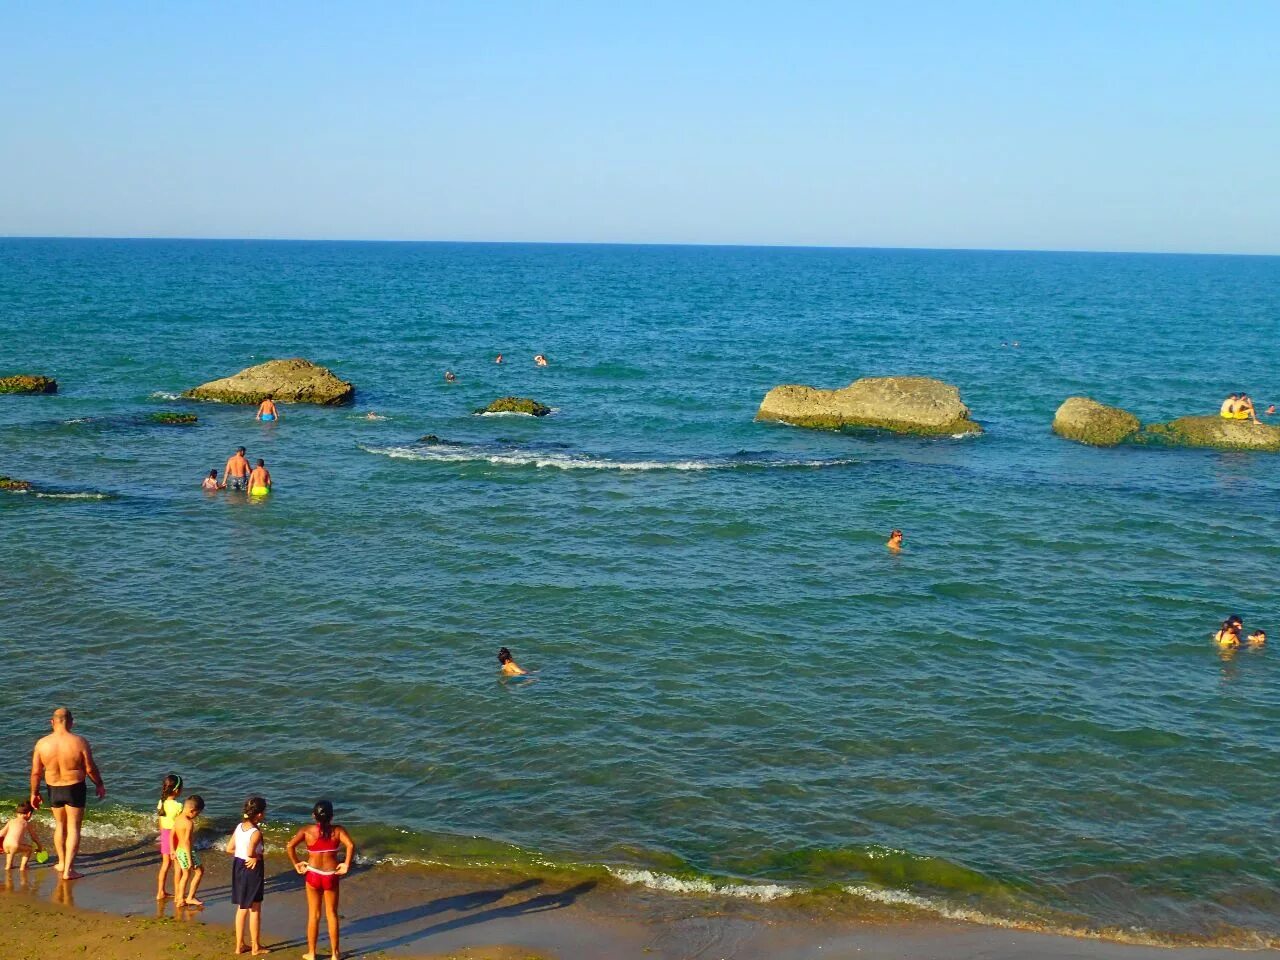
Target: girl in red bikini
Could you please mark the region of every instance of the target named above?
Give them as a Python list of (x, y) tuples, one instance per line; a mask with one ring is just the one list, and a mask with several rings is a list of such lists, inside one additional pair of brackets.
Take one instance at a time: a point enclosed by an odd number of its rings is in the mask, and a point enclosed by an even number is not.
[[(339, 941), (339, 879), (348, 873), (355, 854), (355, 843), (343, 825), (332, 824), (333, 808), (331, 801), (321, 800), (313, 808), (314, 825), (302, 828), (288, 843), (286, 852), (295, 870), (305, 876), (308, 907), (307, 933), (308, 951), (303, 960), (316, 960), (319, 929), (319, 915), (322, 904), (325, 910), (332, 957), (340, 958)], [(304, 843), (307, 848), (307, 859), (305, 863), (298, 860), (297, 848)], [(345, 857), (341, 863), (338, 859), (338, 847), (345, 847)]]

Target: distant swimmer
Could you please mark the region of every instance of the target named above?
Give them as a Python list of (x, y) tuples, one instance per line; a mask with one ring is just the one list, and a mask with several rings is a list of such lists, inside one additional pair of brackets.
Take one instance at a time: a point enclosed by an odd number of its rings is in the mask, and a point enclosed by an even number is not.
[(893, 529), (885, 546), (892, 552), (896, 553), (901, 551), (903, 545), (904, 535), (902, 531), (898, 529)]
[(1240, 634), (1242, 630), (1242, 621), (1239, 616), (1233, 615), (1222, 622), (1214, 637), (1215, 644), (1223, 648), (1237, 648), (1240, 644)]
[(504, 358), (502, 354), (498, 353), (495, 358), (494, 363), (497, 364), (503, 364)]
[(104, 799), (107, 791), (87, 740), (72, 732), (74, 720), (70, 710), (64, 707), (56, 709), (50, 721), (52, 732), (39, 740), (33, 749), (29, 802), (37, 810), (43, 801), (39, 791), (42, 776), (48, 788), (49, 801), (55, 823), (54, 847), (57, 858), (56, 873), (63, 879), (76, 879), (83, 876), (74, 870), (74, 862), (79, 850), (81, 829), (87, 798), (86, 779), (94, 781), (98, 799)]
[(263, 459), (258, 459), (254, 468), (249, 477), (248, 486), (250, 495), (262, 496), (270, 493), (272, 488), (272, 480), (270, 474), (266, 468)]
[(1261, 630), (1256, 630), (1247, 637), (1247, 642), (1250, 647), (1257, 648), (1266, 644), (1266, 632)]
[(267, 394), (260, 404), (255, 418), (263, 422), (270, 422), (283, 418), (274, 403), (272, 394)]
[(386, 419), (385, 417), (378, 415), (375, 411), (371, 411), (364, 415), (364, 419), (371, 421), (378, 421)]
[(1268, 416), (1276, 414), (1276, 407), (1274, 404), (1269, 406), (1265, 412)]
[[(317, 960), (320, 912), (322, 907), (325, 913), (332, 957), (339, 957), (339, 902), (340, 880), (350, 869), (355, 853), (355, 843), (344, 826), (333, 823), (333, 804), (327, 800), (320, 800), (313, 807), (314, 825), (303, 827), (287, 844), (286, 853), (297, 873), (304, 875), (308, 909), (307, 930), (308, 951), (302, 960)], [(299, 860), (296, 850), (304, 843), (307, 849), (307, 863)], [(340, 862), (338, 855), (339, 848), (345, 848), (345, 855)]]
[(444, 375), (445, 381), (449, 383), (454, 383), (457, 379), (455, 374), (451, 371), (446, 371)]
[(548, 360), (542, 353), (535, 355), (534, 360), (535, 365), (542, 367), (548, 366)]
[(228, 460), (224, 469), (224, 488), (234, 491), (243, 491), (248, 488), (251, 471), (251, 467), (245, 455), (246, 451), (244, 447), (239, 447), (233, 455)]
[(219, 488), (219, 484), (217, 476), (217, 469), (215, 468), (210, 470), (209, 474), (204, 478), (201, 485), (203, 490), (216, 492)]
[(499, 651), (497, 656), (500, 667), (500, 673), (504, 676), (517, 676), (526, 675), (527, 671), (523, 669), (516, 664), (510, 651), (504, 646)]

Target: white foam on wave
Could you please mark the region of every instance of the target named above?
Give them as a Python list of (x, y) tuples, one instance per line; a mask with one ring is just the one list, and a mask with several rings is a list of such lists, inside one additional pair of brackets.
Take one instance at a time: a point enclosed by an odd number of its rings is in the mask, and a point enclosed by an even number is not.
[(98, 492), (79, 492), (59, 493), (35, 491), (23, 491), (29, 492), (38, 498), (45, 499), (72, 500), (105, 500), (111, 498), (110, 494)]
[(703, 471), (726, 470), (744, 467), (773, 468), (801, 467), (814, 468), (849, 465), (857, 462), (851, 459), (793, 461), (771, 460), (709, 460), (699, 459), (664, 461), (654, 460), (623, 461), (577, 455), (514, 450), (497, 452), (465, 447), (378, 447), (360, 446), (367, 452), (399, 459), (444, 463), (486, 462), (491, 464), (569, 470), (611, 470), (629, 472), (658, 471)]
[(720, 882), (699, 878), (682, 878), (645, 869), (606, 867), (612, 876), (623, 882), (669, 893), (715, 895), (766, 902), (792, 896), (797, 891), (793, 888), (777, 884), (757, 884)]
[(154, 391), (148, 396), (152, 399), (156, 399), (170, 401), (181, 399), (180, 394), (164, 391)]
[(1013, 926), (1012, 922), (971, 909), (956, 907), (901, 890), (874, 887), (866, 885), (850, 885), (843, 887), (844, 893), (874, 902), (892, 906), (907, 906), (937, 915), (948, 919), (997, 926)]

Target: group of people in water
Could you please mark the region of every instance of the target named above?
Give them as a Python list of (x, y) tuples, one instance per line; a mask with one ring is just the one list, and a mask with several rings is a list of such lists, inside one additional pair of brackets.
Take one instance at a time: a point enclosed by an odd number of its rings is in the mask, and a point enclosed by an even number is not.
[(272, 479), (263, 459), (259, 458), (252, 467), (246, 455), (246, 447), (238, 447), (225, 463), (223, 479), (219, 481), (217, 468), (211, 469), (200, 485), (206, 492), (215, 492), (222, 489), (246, 492), (252, 496), (264, 496), (272, 491)]
[(1244, 631), (1242, 618), (1237, 615), (1230, 615), (1220, 626), (1214, 635), (1214, 641), (1222, 650), (1235, 650), (1246, 644), (1249, 648), (1258, 649), (1265, 645), (1267, 637), (1264, 630), (1256, 630), (1251, 633), (1242, 641), (1241, 637)]
[[(29, 799), (20, 803), (0, 834), (6, 859), (5, 869), (26, 871), (33, 852), (39, 863), (48, 858), (32, 820), (47, 800), (54, 822), (53, 844), (57, 859), (54, 868), (61, 881), (80, 879), (75, 867), (88, 792), (86, 782), (93, 782), (98, 799), (106, 798), (105, 783), (87, 739), (73, 732), (74, 717), (66, 707), (55, 710), (51, 719), (52, 732), (38, 740), (33, 749)], [(357, 844), (345, 827), (335, 822), (332, 802), (320, 799), (312, 808), (312, 823), (299, 829), (283, 848), (293, 870), (303, 877), (307, 904), (307, 960), (316, 960), (321, 912), (325, 915), (332, 957), (340, 960), (339, 881), (351, 871)], [(159, 859), (156, 899), (160, 903), (172, 896), (177, 908), (200, 909), (205, 905), (197, 896), (205, 871), (196, 839), (198, 821), (205, 809), (205, 800), (198, 794), (185, 795), (182, 777), (173, 772), (163, 778), (156, 810)], [(265, 892), (265, 839), (263, 826), (267, 811), (267, 800), (255, 794), (244, 802), (240, 819), (222, 848), (232, 859), (230, 891), (235, 907), (235, 953), (266, 954), (261, 935), (261, 910)], [(173, 894), (168, 894), (168, 877), (173, 874)]]
[[(540, 353), (534, 356), (533, 362), (536, 366), (543, 367), (547, 367), (549, 363), (545, 355)], [(457, 376), (450, 370), (446, 370), (444, 374), (444, 380), (448, 383), (453, 383), (457, 382)], [(494, 357), (494, 363), (500, 365), (506, 363), (503, 354), (499, 353)]]

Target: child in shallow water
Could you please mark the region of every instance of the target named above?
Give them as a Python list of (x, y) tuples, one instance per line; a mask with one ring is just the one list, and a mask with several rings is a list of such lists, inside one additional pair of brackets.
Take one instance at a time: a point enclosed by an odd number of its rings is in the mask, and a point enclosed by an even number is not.
[(1233, 615), (1223, 622), (1214, 636), (1215, 643), (1222, 648), (1234, 648), (1240, 646), (1240, 633), (1242, 629), (1242, 621), (1240, 617)]
[(167, 898), (166, 883), (169, 872), (174, 863), (172, 833), (176, 817), (182, 813), (183, 805), (179, 799), (182, 789), (182, 778), (172, 773), (164, 777), (156, 810), (158, 824), (160, 863), (157, 880), (157, 902)]
[(508, 648), (502, 647), (498, 653), (498, 661), (500, 665), (500, 671), (503, 676), (516, 676), (525, 675), (527, 672), (516, 664), (511, 653)]
[(44, 849), (40, 843), (30, 822), (34, 814), (34, 809), (30, 803), (25, 801), (18, 804), (14, 815), (4, 827), (2, 844), (6, 859), (5, 866), (6, 871), (13, 869), (13, 861), (15, 857), (20, 857), (20, 870), (25, 872), (33, 849), (39, 853)]
[(210, 470), (209, 474), (202, 480), (202, 489), (206, 491), (217, 491), (219, 487), (217, 476), (217, 468)]
[(1266, 632), (1261, 630), (1256, 630), (1247, 637), (1248, 645), (1253, 648), (1262, 647), (1266, 641)]

